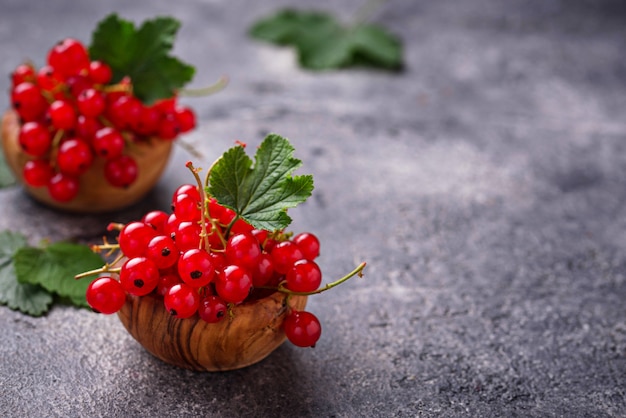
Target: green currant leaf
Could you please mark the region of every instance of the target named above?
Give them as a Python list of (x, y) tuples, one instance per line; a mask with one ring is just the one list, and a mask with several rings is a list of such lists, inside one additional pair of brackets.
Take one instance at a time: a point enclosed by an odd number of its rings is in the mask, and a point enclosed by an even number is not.
[(234, 210), (238, 215), (256, 228), (273, 231), (285, 228), (290, 224), (291, 219), (286, 212), (288, 208), (292, 208), (303, 202), (311, 195), (313, 188), (313, 179), (311, 175), (291, 176), (292, 172), (301, 165), (301, 161), (293, 157), (294, 149), (287, 139), (271, 133), (264, 140), (256, 152), (254, 164), (246, 154), (243, 146), (236, 146), (225, 152), (212, 168), (209, 177), (208, 193), (221, 204)]
[(101, 267), (104, 263), (101, 256), (92, 252), (88, 246), (64, 242), (58, 242), (42, 248), (25, 247), (18, 249), (14, 257), (15, 271), (19, 282), (42, 286), (43, 288), (64, 298), (69, 298), (74, 305), (88, 307), (85, 297), (85, 293), (90, 281), (86, 280), (75, 280), (74, 276), (83, 272)]
[(128, 76), (133, 82), (133, 94), (148, 105), (159, 99), (172, 97), (176, 92), (192, 79), (195, 72), (193, 67), (169, 55), (174, 43), (175, 37), (180, 25), (178, 21), (170, 17), (158, 17), (152, 20), (147, 20), (137, 29), (132, 22), (121, 19), (115, 14), (111, 14), (99, 23), (93, 34), (89, 51), (91, 59), (97, 59), (106, 62), (111, 68), (113, 72), (112, 82), (116, 83)]
[(54, 298), (44, 289), (40, 286), (36, 285), (19, 283), (16, 276), (14, 262), (14, 253), (27, 244), (25, 237), (22, 235), (8, 231), (4, 231), (0, 233), (0, 304), (6, 305), (10, 308), (34, 316), (39, 316), (47, 312)]
[(362, 23), (350, 26), (342, 25), (331, 15), (318, 12), (308, 12), (285, 9), (272, 16), (260, 20), (251, 27), (249, 32), (252, 37), (279, 45), (291, 45), (296, 48), (300, 64), (306, 68), (318, 70), (349, 67), (358, 65), (390, 69), (399, 69), (402, 65), (402, 45), (398, 38), (388, 32), (380, 26)]
[(7, 187), (15, 184), (16, 181), (9, 168), (5, 158), (1, 150), (0, 151), (0, 188)]

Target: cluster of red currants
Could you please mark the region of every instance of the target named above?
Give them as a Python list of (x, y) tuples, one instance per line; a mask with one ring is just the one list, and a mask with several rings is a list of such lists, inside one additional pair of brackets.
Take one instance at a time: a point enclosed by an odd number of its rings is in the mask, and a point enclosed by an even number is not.
[[(319, 240), (312, 233), (302, 233), (292, 236), (281, 231), (272, 233), (254, 228), (242, 219), (237, 218), (233, 211), (220, 205), (212, 198), (204, 198), (197, 187), (184, 184), (175, 191), (172, 201), (172, 212), (154, 211), (148, 213), (140, 220), (123, 225), (111, 224), (110, 229), (119, 229), (118, 246), (126, 260), (119, 271), (119, 277), (109, 274), (99, 277), (89, 285), (86, 296), (91, 307), (98, 312), (110, 314), (119, 311), (126, 301), (126, 294), (141, 296), (152, 294), (163, 297), (165, 308), (176, 318), (187, 318), (196, 315), (208, 323), (218, 322), (228, 314), (229, 304), (235, 305), (258, 298), (281, 285), (289, 292), (306, 294), (318, 290), (322, 280), (322, 273), (314, 260), (319, 256)], [(283, 328), (290, 342), (303, 347), (314, 346), (321, 334), (320, 321), (310, 312), (290, 309), (284, 321)]]
[(178, 104), (175, 97), (161, 100), (152, 105), (144, 105), (132, 92), (132, 80), (126, 78), (116, 84), (111, 84), (112, 70), (106, 63), (90, 59), (87, 49), (78, 41), (68, 38), (55, 45), (48, 53), (47, 64), (37, 70), (30, 64), (20, 64), (12, 74), (11, 104), (21, 119), (19, 142), (24, 152), (32, 158), (24, 165), (23, 178), (26, 184), (33, 187), (47, 187), (52, 198), (61, 202), (71, 201), (79, 192), (79, 177), (91, 167), (95, 158), (102, 157), (105, 161), (104, 176), (111, 185), (122, 188), (130, 186), (138, 176), (137, 162), (126, 151), (133, 143), (153, 137), (171, 140), (195, 127), (196, 121), (192, 110)]

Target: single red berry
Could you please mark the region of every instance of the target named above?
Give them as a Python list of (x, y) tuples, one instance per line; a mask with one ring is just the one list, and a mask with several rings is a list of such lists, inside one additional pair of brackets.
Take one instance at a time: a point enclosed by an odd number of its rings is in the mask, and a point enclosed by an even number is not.
[(76, 123), (74, 130), (76, 136), (85, 140), (86, 141), (91, 143), (96, 132), (104, 126), (97, 118), (89, 118), (82, 115), (78, 115)]
[(154, 210), (147, 213), (143, 216), (142, 221), (143, 222), (149, 225), (159, 234), (167, 234), (166, 228), (166, 224), (168, 219), (168, 214), (162, 211), (158, 210)]
[(123, 136), (118, 130), (112, 127), (103, 127), (97, 131), (93, 137), (92, 142), (93, 147), (97, 155), (109, 160), (117, 158), (121, 156), (125, 147), (125, 142)]
[(52, 139), (49, 130), (44, 124), (37, 122), (26, 122), (21, 126), (19, 133), (18, 140), (23, 151), (32, 156), (41, 157), (48, 153), (51, 147)]
[(202, 299), (198, 309), (198, 313), (201, 319), (208, 323), (216, 323), (222, 320), (226, 316), (227, 310), (227, 306), (226, 302), (217, 296), (211, 295)]
[(69, 130), (75, 127), (77, 119), (76, 113), (72, 105), (67, 100), (56, 100), (49, 106), (48, 113), (51, 123), (56, 129), (63, 130)]
[(174, 317), (183, 319), (191, 317), (197, 312), (200, 301), (200, 297), (196, 289), (189, 286), (184, 283), (180, 283), (171, 287), (164, 298), (164, 304), (167, 311)]
[(54, 171), (47, 160), (30, 160), (25, 163), (23, 170), (23, 177), (26, 184), (33, 187), (39, 187), (46, 186), (54, 175)]
[(185, 133), (190, 131), (196, 127), (196, 118), (195, 114), (191, 108), (181, 106), (177, 106), (174, 111), (174, 115), (177, 121), (180, 128), (181, 133)]
[(268, 253), (261, 253), (256, 265), (252, 271), (253, 284), (255, 287), (264, 286), (270, 283), (271, 280), (274, 276), (274, 269), (271, 257)]
[(86, 299), (91, 308), (100, 313), (107, 314), (112, 314), (120, 310), (126, 301), (126, 294), (119, 282), (111, 277), (100, 277), (91, 282), (86, 291)]
[(62, 142), (57, 153), (56, 163), (59, 171), (68, 175), (75, 176), (79, 176), (87, 171), (91, 166), (94, 158), (90, 146), (83, 140), (76, 138), (71, 138)]
[(152, 292), (156, 287), (158, 283), (160, 275), (157, 267), (153, 261), (145, 257), (135, 257), (127, 260), (122, 267), (120, 273), (120, 282), (124, 290), (128, 293), (137, 296), (143, 296)]
[(104, 168), (104, 173), (105, 177), (110, 184), (116, 187), (125, 188), (129, 187), (136, 179), (138, 175), (138, 167), (136, 162), (131, 156), (123, 155), (114, 159), (108, 160)]
[(12, 86), (14, 87), (21, 83), (26, 81), (30, 82), (34, 82), (36, 80), (36, 76), (35, 69), (31, 65), (27, 64), (19, 64), (15, 69), (11, 75), (12, 81)]
[(178, 194), (175, 199), (172, 205), (173, 212), (174, 212), (179, 220), (183, 221), (198, 222), (201, 218), (201, 210), (199, 204), (199, 200), (190, 195), (184, 194)]
[(136, 98), (131, 96), (123, 95), (118, 98), (107, 106), (106, 115), (113, 125), (117, 128), (123, 130), (131, 128), (134, 122), (140, 117), (142, 105), (140, 101)]
[(252, 276), (246, 269), (237, 265), (228, 265), (222, 269), (215, 282), (215, 288), (217, 293), (224, 301), (237, 304), (243, 302), (249, 294), (252, 287)]
[(304, 257), (301, 251), (297, 246), (297, 245), (290, 241), (284, 241), (276, 244), (272, 249), (270, 254), (271, 256), (275, 271), (281, 274), (286, 274), (296, 261), (303, 259)]
[(110, 67), (105, 63), (101, 61), (96, 60), (90, 62), (88, 76), (93, 83), (98, 84), (108, 84), (112, 77), (112, 71)]
[(64, 76), (69, 76), (78, 74), (88, 69), (90, 61), (87, 50), (84, 45), (75, 39), (67, 38), (56, 44), (48, 53), (48, 64)]
[(314, 347), (321, 335), (321, 325), (316, 316), (309, 312), (305, 311), (291, 311), (286, 317), (283, 323), (283, 329), (290, 342), (299, 347)]
[(175, 232), (171, 233), (171, 235), (180, 251), (185, 251), (198, 248), (200, 241), (200, 234), (202, 229), (198, 223), (185, 221), (178, 223)]
[(49, 92), (54, 90), (58, 88), (62, 85), (64, 80), (60, 73), (54, 70), (54, 68), (48, 65), (46, 65), (38, 70), (36, 77), (36, 82), (40, 89)]
[(188, 285), (195, 288), (203, 287), (210, 283), (213, 279), (215, 275), (215, 268), (212, 259), (207, 251), (195, 248), (197, 249), (186, 250), (179, 258), (177, 266), (180, 278)]
[(142, 106), (139, 116), (135, 121), (133, 125), (134, 130), (141, 135), (149, 136), (154, 135), (157, 133), (161, 116), (159, 112), (154, 107), (150, 106)]
[(176, 189), (172, 196), (172, 205), (178, 196), (184, 194), (188, 195), (198, 202), (201, 200), (201, 196), (197, 186), (190, 184), (183, 184)]
[(66, 78), (65, 83), (69, 89), (70, 93), (73, 97), (78, 97), (84, 90), (89, 89), (93, 87), (93, 82), (87, 77), (83, 75), (73, 75)]
[(93, 88), (87, 88), (82, 91), (77, 97), (77, 106), (80, 113), (88, 117), (97, 117), (104, 111), (106, 104), (105, 98), (103, 93)]
[(131, 258), (145, 256), (148, 244), (158, 233), (149, 225), (143, 222), (134, 221), (127, 224), (122, 228), (118, 237), (118, 241), (122, 252), (126, 257)]
[(69, 202), (79, 193), (79, 183), (78, 178), (61, 173), (56, 173), (50, 180), (47, 186), (50, 196), (55, 200), (59, 202)]
[(175, 265), (179, 257), (179, 251), (174, 242), (169, 236), (159, 235), (151, 239), (147, 246), (146, 257), (154, 262), (159, 269), (165, 269)]
[(167, 273), (169, 274), (162, 274), (159, 279), (157, 286), (157, 292), (160, 296), (164, 297), (172, 286), (182, 283), (179, 277), (175, 274)]
[(164, 139), (171, 140), (175, 139), (182, 131), (180, 124), (174, 115), (167, 115), (162, 117), (159, 123), (157, 134), (160, 138)]
[(318, 265), (313, 261), (304, 259), (295, 262), (286, 275), (286, 288), (295, 292), (310, 292), (318, 289), (322, 280), (322, 274)]
[(30, 82), (22, 82), (13, 88), (11, 94), (11, 104), (23, 121), (32, 121), (40, 119), (44, 114), (48, 106), (48, 104), (38, 87), (34, 84)]
[(225, 249), (225, 255), (227, 263), (241, 266), (251, 271), (255, 268), (261, 254), (261, 249), (255, 237), (249, 233), (245, 233), (230, 236)]
[(314, 234), (305, 232), (296, 235), (291, 239), (298, 247), (301, 251), (304, 257), (309, 260), (314, 260), (319, 256), (320, 250), (320, 243), (318, 239)]

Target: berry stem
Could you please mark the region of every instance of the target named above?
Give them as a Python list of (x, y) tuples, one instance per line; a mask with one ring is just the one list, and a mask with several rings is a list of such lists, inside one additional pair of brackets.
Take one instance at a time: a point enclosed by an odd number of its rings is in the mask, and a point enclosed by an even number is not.
[(186, 162), (186, 167), (191, 171), (195, 178), (198, 185), (200, 195), (201, 199), (201, 203), (202, 207), (200, 212), (201, 214), (201, 225), (202, 229), (201, 238), (199, 245), (201, 249), (204, 243), (204, 247), (208, 252), (210, 246), (207, 229), (206, 215), (205, 211), (207, 199), (206, 193), (203, 187), (202, 182), (198, 173), (200, 169), (196, 169), (191, 161)]
[[(329, 283), (322, 287), (314, 291), (306, 292), (295, 292), (288, 289), (284, 286), (284, 282), (281, 282), (278, 286), (277, 291), (290, 295), (309, 296), (309, 295), (318, 294), (337, 286), (345, 282), (356, 275), (362, 278), (363, 274), (362, 271), (366, 266), (366, 262), (362, 262), (352, 271), (343, 277), (333, 282)], [(270, 288), (268, 287), (260, 287), (263, 288)]]
[(214, 84), (204, 87), (196, 89), (183, 89), (178, 92), (181, 97), (201, 97), (210, 95), (218, 92), (225, 88), (229, 81), (228, 77), (224, 75), (219, 78)]
[(88, 271), (76, 275), (73, 277), (77, 280), (86, 277), (98, 274), (105, 273), (118, 273), (118, 275), (121, 270), (121, 267), (117, 268), (110, 268), (110, 265), (106, 264), (103, 267), (96, 269)]

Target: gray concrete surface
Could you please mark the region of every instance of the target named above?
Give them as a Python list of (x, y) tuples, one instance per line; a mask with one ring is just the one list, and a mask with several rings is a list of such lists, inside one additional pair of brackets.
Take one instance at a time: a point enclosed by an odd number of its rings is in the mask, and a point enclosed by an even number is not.
[[(301, 349), (285, 344), (260, 364), (236, 372), (203, 374), (173, 368), (151, 357), (127, 335), (116, 318), (67, 307), (56, 307), (44, 318), (32, 318), (0, 306), (0, 417), (80, 416), (177, 417), (195, 416), (374, 417), (626, 417), (626, 59), (626, 6), (621, 1), (543, 0), (389, 1), (375, 18), (400, 36), (406, 44), (406, 70), (398, 74), (359, 70), (313, 74), (295, 66), (293, 52), (252, 41), (245, 34), (251, 22), (286, 5), (327, 9), (347, 19), (362, 1), (126, 1), (0, 0), (0, 73), (8, 74), (24, 57), (39, 62), (53, 42), (68, 35), (86, 39), (97, 21), (112, 10), (137, 21), (160, 14), (173, 14), (183, 22), (175, 53), (199, 68), (194, 86), (207, 85), (224, 73), (232, 77), (228, 89), (213, 97), (194, 101), (202, 126), (186, 139), (206, 155), (206, 165), (238, 139), (255, 146), (270, 130), (290, 138), (317, 184), (313, 199), (293, 212), (295, 231), (314, 231), (322, 240), (321, 264), (327, 278), (339, 277), (362, 259), (369, 263), (365, 277), (311, 299), (310, 308), (323, 322), (323, 336), (315, 349)], [(164, 179), (143, 204), (109, 216), (67, 216), (36, 205), (17, 188), (0, 190), (0, 228), (25, 232), (34, 243), (41, 238), (97, 240), (109, 220), (126, 221), (164, 203), (176, 185), (190, 180), (182, 164), (190, 157), (179, 148)], [(8, 78), (0, 78), (0, 91), (8, 90)], [(8, 96), (2, 95), (0, 107), (8, 107)]]

